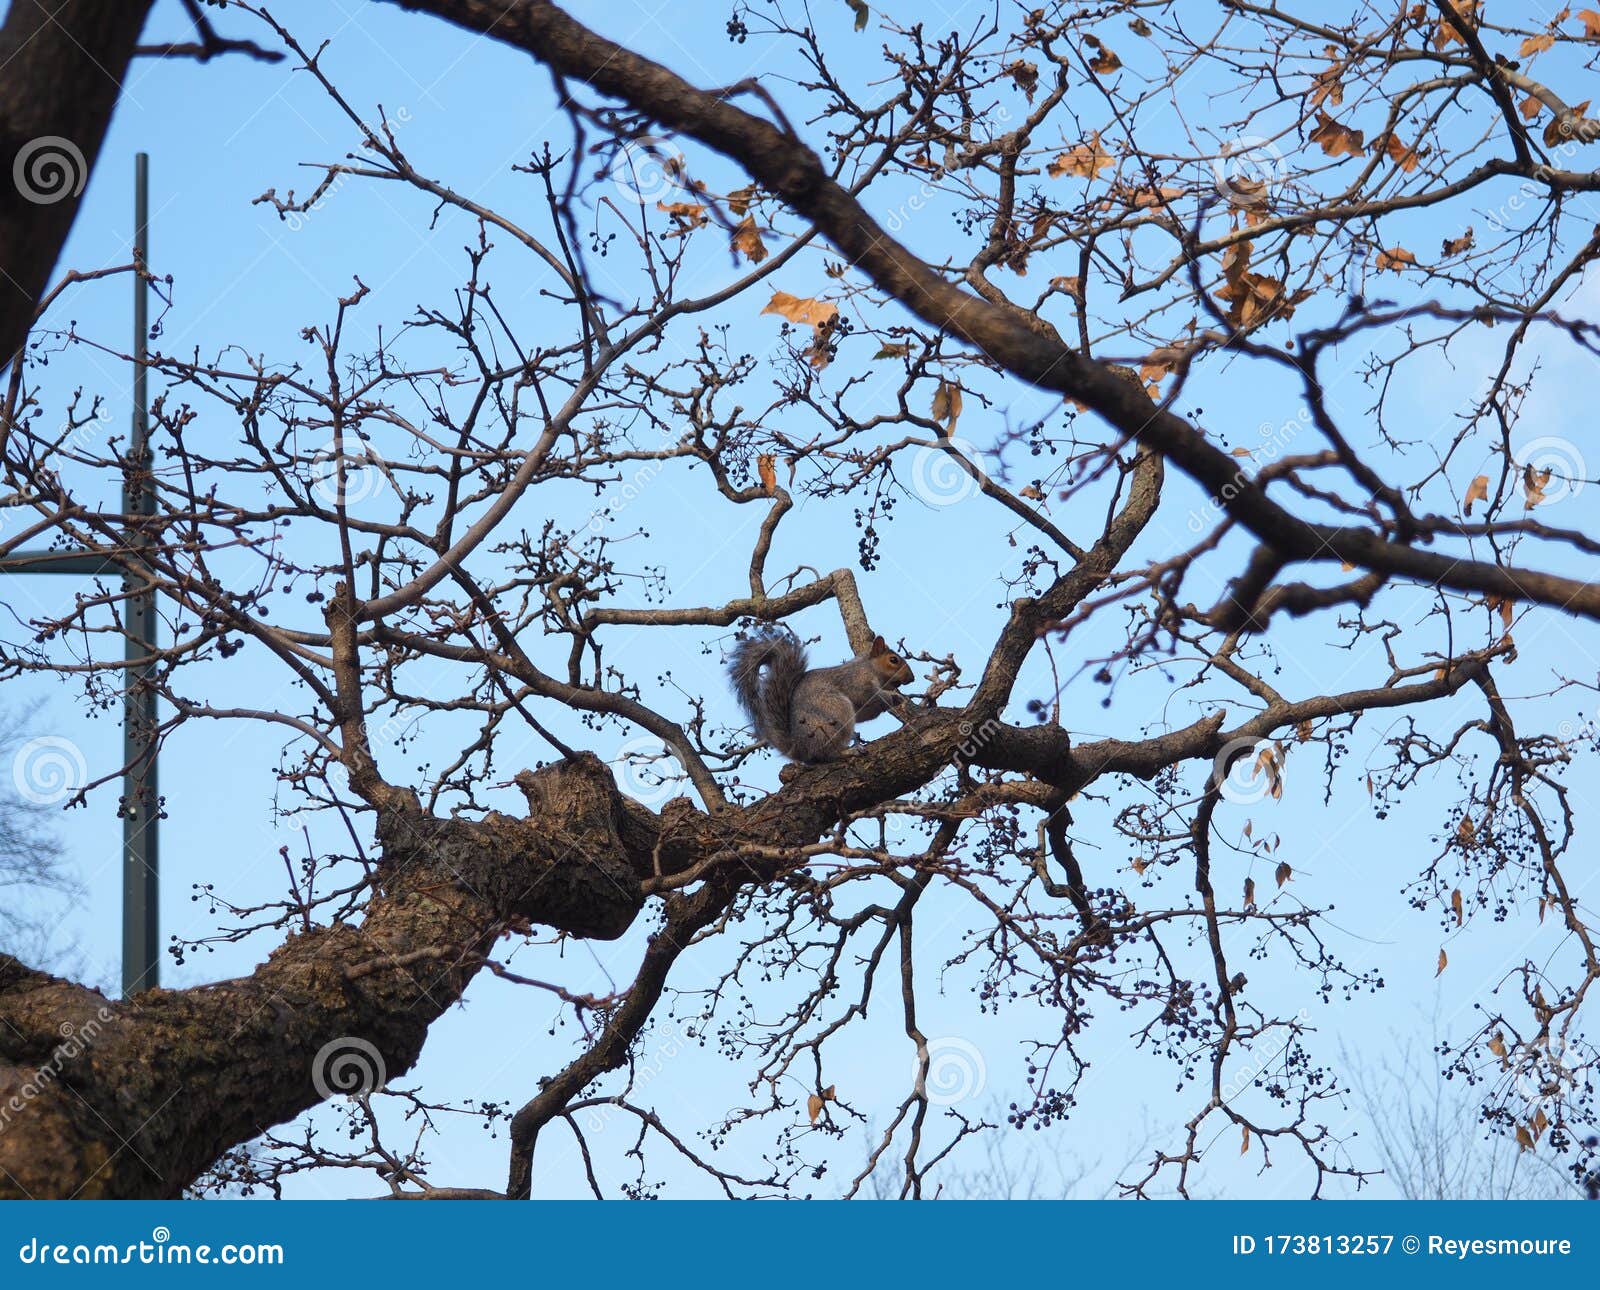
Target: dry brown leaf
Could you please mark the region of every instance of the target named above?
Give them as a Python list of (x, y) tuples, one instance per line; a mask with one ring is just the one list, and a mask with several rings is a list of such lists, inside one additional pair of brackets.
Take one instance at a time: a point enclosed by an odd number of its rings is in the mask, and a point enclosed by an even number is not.
[(1088, 61), (1088, 68), (1098, 74), (1108, 74), (1121, 68), (1120, 58), (1093, 34), (1086, 34), (1083, 39), (1085, 44), (1097, 52), (1094, 57)]
[(666, 213), (677, 223), (672, 235), (681, 236), (707, 223), (709, 218), (704, 205), (688, 202), (675, 202), (669, 203), (658, 201), (657, 208)]
[(911, 350), (910, 343), (896, 342), (890, 342), (884, 344), (874, 356), (875, 359), (896, 358), (909, 357)]
[(1515, 1136), (1519, 1149), (1530, 1151), (1534, 1149), (1535, 1143), (1525, 1126), (1519, 1124), (1515, 1130)]
[(1278, 864), (1275, 871), (1276, 884), (1280, 888), (1292, 879), (1293, 873), (1292, 868), (1287, 861), (1283, 861)]
[(1131, 863), (1131, 867), (1136, 874), (1142, 875), (1148, 867), (1148, 862), (1142, 857), (1135, 857)]
[(1240, 1151), (1241, 1156), (1249, 1152), (1251, 1138), (1249, 1125), (1246, 1124), (1242, 1126), (1242, 1139)]
[(1398, 272), (1405, 267), (1415, 267), (1417, 262), (1413, 253), (1402, 247), (1396, 247), (1386, 250), (1380, 251), (1377, 257), (1376, 266), (1378, 271), (1390, 270)]
[(1489, 480), (1487, 475), (1479, 475), (1472, 480), (1466, 493), (1464, 501), (1464, 513), (1470, 517), (1472, 511), (1472, 506), (1477, 501), (1487, 501)]
[(1476, 845), (1476, 829), (1470, 817), (1464, 814), (1457, 827), (1457, 835), (1463, 846), (1469, 849)]
[(962, 409), (962, 392), (960, 386), (949, 383), (941, 379), (936, 387), (931, 404), (931, 414), (934, 420), (945, 423), (945, 434), (953, 434)]
[(754, 202), (757, 191), (756, 185), (751, 185), (734, 190), (728, 194), (726, 199), (732, 213), (737, 216), (744, 216)]
[[(1432, 43), (1435, 51), (1442, 51), (1452, 43), (1465, 43), (1462, 34), (1453, 20), (1448, 17), (1442, 17), (1436, 29)], [(1460, 16), (1464, 27), (1474, 31), (1478, 24), (1477, 16), (1478, 0), (1456, 0), (1455, 9)]]
[(1584, 39), (1600, 39), (1600, 13), (1589, 9), (1579, 10), (1575, 17), (1583, 24), (1584, 30), (1583, 35)]
[(768, 252), (762, 240), (761, 234), (755, 223), (755, 218), (753, 214), (746, 216), (733, 230), (730, 240), (735, 251), (742, 254), (752, 263), (760, 263), (768, 256)]
[(1536, 95), (1528, 95), (1519, 106), (1519, 111), (1524, 120), (1531, 122), (1537, 118), (1543, 109), (1543, 102)]
[(1364, 155), (1364, 135), (1362, 131), (1350, 129), (1336, 122), (1324, 112), (1318, 111), (1318, 126), (1309, 135), (1310, 141), (1318, 144), (1329, 157), (1337, 157), (1342, 155), (1359, 156)]
[(1585, 114), (1590, 102), (1586, 100), (1567, 111), (1556, 115), (1546, 127), (1543, 133), (1543, 140), (1547, 147), (1556, 148), (1569, 140), (1575, 135), (1578, 125), (1586, 119)]
[(1251, 907), (1255, 905), (1256, 901), (1256, 893), (1255, 883), (1252, 878), (1246, 878), (1244, 885), (1244, 903), (1246, 907)]
[(1330, 44), (1325, 47), (1324, 55), (1331, 60), (1332, 65), (1314, 76), (1309, 100), (1311, 107), (1321, 107), (1324, 103), (1335, 106), (1340, 105), (1343, 100), (1342, 73), (1345, 68), (1338, 47)]
[(1007, 65), (1004, 70), (1010, 75), (1014, 83), (1025, 95), (1028, 102), (1033, 103), (1038, 83), (1038, 69), (1035, 64), (1019, 59)]
[(1547, 32), (1525, 38), (1519, 48), (1519, 57), (1530, 59), (1551, 48), (1555, 42), (1555, 36)]
[(1451, 905), (1458, 927), (1464, 923), (1464, 910), (1462, 893), (1458, 888), (1453, 891), (1451, 899)]
[(1502, 1032), (1497, 1031), (1488, 1042), (1488, 1048), (1495, 1055), (1503, 1059), (1506, 1055), (1507, 1051)]
[(1047, 167), (1047, 173), (1054, 179), (1068, 174), (1089, 179), (1098, 178), (1099, 172), (1114, 164), (1114, 158), (1101, 147), (1100, 132), (1096, 131), (1090, 140), (1058, 155)]
[(777, 488), (775, 458), (773, 454), (760, 454), (757, 459), (758, 471), (764, 493), (768, 496), (774, 496)]
[(1402, 172), (1409, 173), (1415, 170), (1419, 164), (1417, 151), (1414, 145), (1409, 147), (1403, 144), (1394, 133), (1384, 135), (1384, 151)]
[(1474, 229), (1470, 226), (1459, 238), (1445, 240), (1442, 245), (1442, 256), (1446, 258), (1464, 253), (1472, 248), (1474, 244)]
[(824, 1099), (818, 1093), (808, 1096), (807, 1107), (810, 1123), (816, 1124), (824, 1107)]
[(1438, 961), (1436, 971), (1436, 977), (1440, 975), (1445, 970), (1448, 965), (1448, 955), (1442, 947), (1439, 952)]
[(831, 302), (813, 298), (800, 298), (783, 291), (776, 291), (767, 306), (762, 309), (761, 314), (777, 314), (793, 322), (819, 327), (831, 323), (838, 313), (837, 306)]
[(1549, 484), (1553, 474), (1552, 467), (1537, 471), (1530, 462), (1524, 468), (1522, 481), (1525, 495), (1525, 509), (1532, 509), (1545, 500), (1545, 491)]

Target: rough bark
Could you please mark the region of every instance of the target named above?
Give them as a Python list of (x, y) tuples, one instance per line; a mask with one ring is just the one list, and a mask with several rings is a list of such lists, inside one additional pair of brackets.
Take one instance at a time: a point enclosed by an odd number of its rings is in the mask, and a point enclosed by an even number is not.
[[(22, 344), (79, 207), (82, 189), (91, 173), (152, 0), (13, 0), (0, 31), (0, 211), (0, 370)], [(31, 201), (16, 178), (19, 167), (42, 181)], [(80, 153), (83, 165), (60, 147), (46, 149), (42, 140), (63, 139)], [(47, 152), (65, 160), (63, 170), (41, 172), (33, 167), (48, 166)]]

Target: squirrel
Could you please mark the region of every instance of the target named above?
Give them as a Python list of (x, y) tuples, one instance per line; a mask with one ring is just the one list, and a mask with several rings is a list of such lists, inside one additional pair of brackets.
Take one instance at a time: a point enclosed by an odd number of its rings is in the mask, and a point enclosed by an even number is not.
[(765, 634), (738, 643), (728, 666), (735, 695), (752, 720), (761, 739), (794, 762), (817, 763), (835, 759), (847, 749), (858, 722), (875, 718), (888, 710), (888, 693), (913, 680), (913, 670), (876, 635), (867, 654), (837, 666), (808, 670), (805, 650), (791, 634)]

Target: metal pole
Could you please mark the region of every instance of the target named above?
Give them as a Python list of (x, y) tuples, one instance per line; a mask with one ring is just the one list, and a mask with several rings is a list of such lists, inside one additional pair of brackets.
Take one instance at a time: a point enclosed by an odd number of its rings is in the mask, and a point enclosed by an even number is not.
[[(124, 995), (159, 985), (158, 868), (158, 827), (160, 808), (156, 767), (157, 694), (151, 682), (158, 625), (153, 591), (143, 579), (138, 586), (125, 577), (124, 585), (129, 594), (124, 613), (125, 657), (124, 726), (125, 768), (121, 805), (124, 827), (122, 980)], [(149, 541), (142, 520), (156, 512), (149, 453), (146, 360), (148, 327), (146, 270), (148, 254), (148, 156), (136, 155), (134, 339), (133, 404), (128, 468), (124, 475), (122, 508), (129, 521), (123, 538), (130, 550), (139, 550)], [(121, 571), (124, 565), (106, 556), (61, 550), (24, 550), (0, 559), (0, 573), (44, 573), (109, 574)]]
[[(158, 819), (160, 814), (155, 737), (158, 727), (157, 694), (152, 681), (158, 625), (154, 592), (148, 581), (139, 586), (129, 579), (130, 596), (126, 604), (124, 750), (127, 767), (122, 807), (124, 846), (123, 918), (123, 996), (160, 984)], [(135, 551), (149, 541), (142, 520), (155, 512), (148, 434), (147, 371), (148, 295), (145, 271), (148, 260), (148, 155), (142, 152), (136, 155), (133, 344), (133, 405), (128, 468), (124, 475), (123, 510), (129, 518), (127, 542)]]

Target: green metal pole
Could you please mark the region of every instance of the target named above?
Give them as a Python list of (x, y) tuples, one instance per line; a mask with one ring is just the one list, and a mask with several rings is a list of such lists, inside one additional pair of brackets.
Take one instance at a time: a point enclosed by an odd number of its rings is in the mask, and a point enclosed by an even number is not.
[[(123, 996), (160, 984), (158, 822), (160, 811), (156, 762), (157, 694), (152, 682), (158, 623), (153, 588), (129, 581), (130, 597), (126, 603), (124, 753), (127, 766), (122, 807), (124, 846), (123, 921)], [(142, 152), (136, 155), (134, 327), (133, 403), (129, 467), (124, 476), (123, 509), (129, 518), (128, 543), (136, 550), (149, 541), (142, 520), (155, 512), (149, 445), (147, 382), (148, 291), (145, 270), (148, 260), (148, 155)]]

